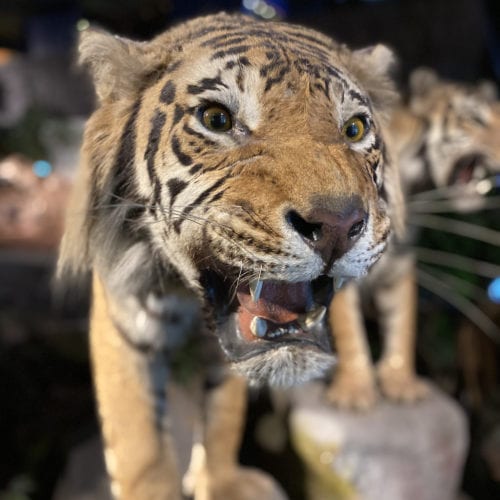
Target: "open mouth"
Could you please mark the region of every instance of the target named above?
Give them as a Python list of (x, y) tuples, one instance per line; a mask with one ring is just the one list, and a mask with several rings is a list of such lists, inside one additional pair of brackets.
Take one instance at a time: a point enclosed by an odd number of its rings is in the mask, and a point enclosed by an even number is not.
[(293, 344), (326, 352), (331, 352), (330, 336), (325, 324), (327, 308), (333, 293), (333, 279), (323, 275), (311, 281), (293, 282), (255, 279), (241, 283), (234, 289), (233, 283), (237, 281), (224, 274), (206, 270), (202, 275), (202, 282), (210, 302), (214, 308), (217, 321), (220, 327), (218, 333), (222, 346), (232, 360), (241, 360), (267, 350)]
[(484, 158), (478, 154), (474, 153), (472, 154), (464, 155), (456, 161), (448, 182), (448, 185), (465, 185), (469, 183), (473, 180), (480, 180), (486, 176), (486, 170), (484, 167)]

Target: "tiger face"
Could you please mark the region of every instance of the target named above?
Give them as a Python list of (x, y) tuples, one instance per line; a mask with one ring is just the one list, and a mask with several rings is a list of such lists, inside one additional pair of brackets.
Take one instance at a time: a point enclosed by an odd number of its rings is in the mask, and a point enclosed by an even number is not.
[[(61, 267), (93, 266), (113, 295), (123, 297), (126, 307), (118, 308), (115, 318), (128, 338), (168, 343), (169, 332), (159, 329), (154, 340), (137, 326), (154, 313), (149, 294), (162, 295), (173, 273), (182, 287), (195, 291), (217, 333), (221, 347), (233, 365), (254, 382), (287, 385), (316, 376), (332, 364), (328, 333), (323, 320), (334, 280), (363, 277), (384, 252), (391, 230), (389, 214), (398, 198), (397, 174), (388, 162), (381, 133), (382, 111), (393, 98), (392, 84), (385, 73), (393, 60), (389, 50), (381, 46), (354, 52), (313, 31), (291, 25), (259, 21), (246, 17), (221, 14), (187, 22), (147, 43), (137, 43), (92, 31), (83, 34), (80, 49), (82, 61), (90, 66), (101, 105), (87, 123), (83, 149), (83, 168), (61, 253)], [(136, 296), (139, 312), (130, 305), (129, 295)], [(75, 213), (86, 213), (78, 225), (75, 221)]]
[[(413, 71), (410, 80), (410, 95), (408, 105), (409, 112), (422, 121), (416, 142), (420, 143), (415, 154), (418, 158), (418, 162), (402, 161), (402, 177), (404, 184), (414, 191), (420, 188), (421, 183), (425, 183), (424, 188), (439, 187), (451, 187), (456, 209), (471, 209), (480, 207), (482, 190), (485, 184), (480, 182), (487, 177), (500, 172), (500, 106), (494, 86), (488, 82), (472, 85), (442, 80), (433, 71), (423, 68)], [(419, 184), (418, 188), (411, 188), (415, 184)], [(401, 126), (396, 122), (395, 127)]]

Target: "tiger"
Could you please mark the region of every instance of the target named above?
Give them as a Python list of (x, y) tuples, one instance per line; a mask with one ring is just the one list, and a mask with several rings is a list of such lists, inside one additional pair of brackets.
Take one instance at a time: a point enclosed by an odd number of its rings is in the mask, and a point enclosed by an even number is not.
[[(387, 130), (386, 138), (399, 169), (401, 182), (407, 205), (407, 222), (417, 224), (418, 211), (412, 217), (412, 206), (425, 208), (427, 194), (436, 195), (443, 209), (463, 213), (480, 209), (485, 203), (484, 193), (497, 184), (493, 177), (500, 172), (500, 105), (494, 85), (488, 82), (469, 84), (441, 79), (434, 70), (419, 67), (410, 74), (407, 101), (394, 108)], [(398, 241), (375, 266), (370, 276), (362, 282), (361, 289), (355, 284), (347, 286), (334, 299), (331, 308), (332, 331), (337, 341), (338, 362), (335, 376), (328, 390), (327, 399), (340, 407), (366, 409), (373, 407), (380, 393), (392, 400), (413, 402), (428, 394), (428, 387), (415, 373), (415, 352), (416, 318), (418, 301), (415, 257), (410, 249), (416, 233), (408, 232), (406, 236)], [(361, 310), (367, 297), (371, 298), (377, 310), (384, 347), (380, 361), (374, 370), (365, 334)], [(343, 320), (341, 313), (350, 317)]]
[(286, 498), (272, 478), (238, 466), (237, 459), (247, 384), (289, 386), (320, 376), (335, 364), (325, 313), (335, 284), (346, 277), (361, 279), (382, 255), (392, 235), (402, 230), (403, 206), (397, 168), (391, 163), (383, 135), (383, 125), (397, 96), (391, 74), (394, 58), (392, 51), (381, 44), (354, 51), (313, 30), (281, 22), (259, 20), (242, 15), (221, 13), (189, 20), (143, 43), (90, 28), (82, 32), (79, 44), (80, 63), (89, 68), (99, 104), (85, 126), (80, 167), (69, 206), (58, 264), (58, 279), (71, 284), (90, 274), (92, 283), (90, 341), (96, 397), (105, 445), (105, 459), (114, 497), (125, 500), (180, 499), (182, 493), (181, 476), (169, 427), (169, 388), (174, 355), (191, 341), (200, 346), (198, 380), (214, 389), (203, 399), (207, 421), (196, 455), (208, 473), (195, 486), (195, 497), (221, 499)]

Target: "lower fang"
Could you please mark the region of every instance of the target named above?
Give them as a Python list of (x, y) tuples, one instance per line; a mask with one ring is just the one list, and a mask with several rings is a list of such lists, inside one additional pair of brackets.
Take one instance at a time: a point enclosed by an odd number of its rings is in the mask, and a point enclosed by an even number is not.
[(306, 314), (299, 316), (298, 321), (301, 327), (307, 331), (311, 330), (314, 327), (323, 320), (327, 310), (325, 306), (319, 306)]
[(250, 324), (250, 328), (253, 335), (257, 337), (261, 338), (265, 336), (267, 332), (267, 323), (265, 319), (256, 316), (252, 320)]

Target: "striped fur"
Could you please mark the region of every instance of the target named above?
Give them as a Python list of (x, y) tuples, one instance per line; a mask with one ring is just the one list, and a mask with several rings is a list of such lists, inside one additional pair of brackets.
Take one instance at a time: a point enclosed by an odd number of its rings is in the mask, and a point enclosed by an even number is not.
[[(95, 31), (83, 32), (80, 47), (80, 61), (91, 69), (100, 105), (87, 123), (82, 152), (82, 162), (58, 262), (60, 276), (78, 276), (91, 270), (98, 295), (93, 309), (108, 312), (120, 348), (130, 350), (131, 363), (138, 369), (137, 352), (143, 352), (144, 403), (156, 398), (156, 427), (162, 435), (167, 404), (157, 404), (166, 395), (158, 391), (158, 372), (166, 384), (169, 371), (155, 369), (158, 353), (173, 352), (202, 329), (220, 331), (226, 327), (208, 299), (210, 292), (201, 278), (206, 270), (222, 273), (233, 286), (253, 278), (302, 283), (320, 275), (362, 277), (380, 257), (393, 230), (401, 230), (403, 219), (397, 172), (390, 163), (381, 130), (395, 96), (388, 74), (393, 55), (382, 45), (354, 52), (316, 32), (297, 26), (259, 21), (246, 17), (221, 14), (189, 21), (147, 42), (134, 42)], [(331, 357), (304, 344), (264, 349), (242, 360), (226, 346), (225, 353), (250, 379), (287, 385), (315, 376), (332, 363)], [(366, 223), (356, 241), (341, 255), (327, 259), (303, 238), (287, 219), (288, 213), (308, 214), (342, 209), (354, 202), (366, 213)], [(119, 426), (114, 430), (113, 399), (120, 395), (107, 393), (105, 377), (98, 375), (98, 393), (108, 449), (113, 449), (122, 438)], [(206, 103), (222, 104), (232, 115), (233, 126), (227, 134), (208, 130), (199, 118)], [(365, 118), (368, 130), (359, 142), (348, 142), (342, 132), (345, 122), (358, 114)], [(133, 485), (122, 474), (116, 488), (122, 498), (142, 498)], [(95, 341), (93, 355), (97, 374), (102, 373), (107, 362)], [(154, 446), (149, 459), (172, 466), (169, 452), (160, 458)], [(102, 335), (99, 324), (91, 324), (91, 335)], [(174, 488), (162, 498), (177, 498)]]

